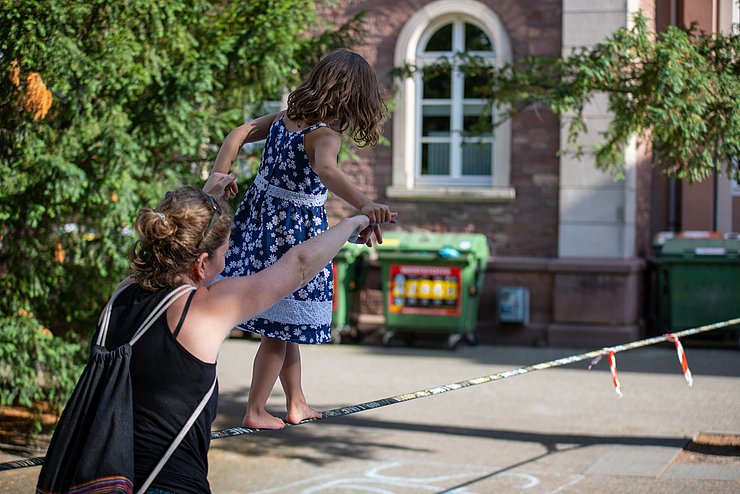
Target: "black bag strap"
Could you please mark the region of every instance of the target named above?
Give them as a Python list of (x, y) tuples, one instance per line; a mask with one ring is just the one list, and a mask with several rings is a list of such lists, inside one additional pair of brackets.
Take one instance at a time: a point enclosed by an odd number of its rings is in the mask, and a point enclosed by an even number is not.
[(177, 299), (191, 291), (195, 291), (197, 289), (190, 285), (184, 285), (175, 289), (166, 296), (143, 323), (134, 335), (130, 342), (130, 345), (134, 345), (156, 321)]
[[(189, 292), (197, 289), (190, 285), (183, 285), (173, 290), (165, 296), (138, 328), (129, 344), (133, 345), (154, 323), (177, 299)], [(101, 346), (105, 346), (113, 304), (117, 296), (127, 287), (122, 287), (114, 293), (106, 306), (104, 313), (100, 331), (96, 340), (96, 345)]]

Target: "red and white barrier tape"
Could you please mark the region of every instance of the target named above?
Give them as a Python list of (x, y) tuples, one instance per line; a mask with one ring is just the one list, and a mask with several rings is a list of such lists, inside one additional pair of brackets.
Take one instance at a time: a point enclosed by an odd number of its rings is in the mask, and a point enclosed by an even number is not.
[[(617, 374), (615, 350), (611, 348), (604, 348), (602, 353), (592, 360), (588, 367), (589, 370), (601, 360), (604, 355), (608, 355), (609, 366), (611, 371), (613, 384), (615, 391), (619, 398), (623, 396), (620, 383)], [(688, 364), (684, 349), (678, 337), (672, 333), (665, 333), (664, 338), (669, 341), (672, 341), (675, 345), (679, 362), (681, 366), (682, 371), (687, 382), (690, 387), (693, 385), (693, 378), (690, 370)]]
[(617, 372), (615, 351), (610, 348), (604, 348), (603, 350), (605, 353), (598, 356), (592, 360), (588, 367), (588, 371), (601, 360), (604, 354), (608, 355), (608, 361), (610, 370), (612, 377), (613, 384), (615, 391), (619, 398), (622, 398), (621, 385), (618, 379)]
[(683, 348), (677, 336), (671, 333), (668, 333), (664, 336), (675, 343), (677, 353), (681, 368), (685, 378), (689, 386), (693, 386), (693, 378), (690, 370), (689, 369), (687, 359)]
[(609, 365), (612, 376), (613, 383), (615, 391), (620, 399), (623, 395), (621, 391), (621, 386), (617, 376), (616, 360), (615, 351), (610, 350), (608, 355), (609, 359)]

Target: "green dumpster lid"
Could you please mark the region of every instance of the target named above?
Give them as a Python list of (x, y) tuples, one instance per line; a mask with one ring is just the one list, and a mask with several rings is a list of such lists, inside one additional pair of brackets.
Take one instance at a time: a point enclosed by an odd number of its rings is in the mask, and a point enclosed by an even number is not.
[(668, 241), (674, 239), (699, 239), (703, 240), (708, 239), (720, 239), (724, 238), (722, 234), (716, 231), (694, 230), (685, 230), (681, 231), (661, 231), (656, 234), (653, 239), (653, 247), (660, 248)]
[(370, 249), (364, 244), (359, 244), (350, 242), (346, 242), (341, 249), (341, 251), (360, 252), (364, 251), (368, 251)]
[(383, 243), (376, 246), (379, 251), (418, 252), (433, 252), (438, 253), (441, 249), (448, 248), (454, 249), (461, 253), (469, 253), (479, 258), (488, 260), (489, 254), (488, 242), (485, 235), (473, 233), (445, 233), (423, 232), (394, 232), (383, 232)]
[(661, 250), (659, 257), (680, 257), (684, 258), (699, 257), (737, 258), (740, 251), (740, 240), (736, 239), (723, 239), (705, 238), (701, 239), (679, 238), (672, 238), (666, 240)]

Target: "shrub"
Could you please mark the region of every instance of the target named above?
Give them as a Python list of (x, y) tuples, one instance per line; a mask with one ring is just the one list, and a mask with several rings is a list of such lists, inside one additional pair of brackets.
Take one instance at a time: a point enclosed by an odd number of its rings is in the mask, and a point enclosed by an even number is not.
[[(86, 350), (82, 344), (71, 340), (67, 337), (56, 337), (39, 323), (30, 312), (20, 309), (15, 317), (0, 316), (0, 395), (0, 406), (18, 406), (34, 408), (41, 402), (47, 402), (50, 407), (58, 413), (69, 398), (82, 371), (86, 357)], [(35, 427), (40, 430), (40, 421)]]

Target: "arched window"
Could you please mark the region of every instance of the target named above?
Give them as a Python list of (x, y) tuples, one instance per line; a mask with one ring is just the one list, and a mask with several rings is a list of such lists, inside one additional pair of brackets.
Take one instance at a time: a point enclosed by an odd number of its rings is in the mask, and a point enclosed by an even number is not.
[(396, 66), (411, 64), (422, 69), (443, 58), (454, 62), (450, 70), (427, 72), (421, 70), (401, 81), (394, 118), (393, 184), (387, 189), (388, 197), (427, 199), (454, 198), (460, 196), (471, 199), (497, 199), (514, 197), (509, 184), (509, 168), (510, 130), (508, 122), (499, 126), (494, 134), (475, 135), (474, 129), (481, 115), (492, 112), (486, 100), (479, 97), (474, 90), (487, 82), (477, 77), (467, 76), (458, 68), (459, 60), (454, 54), (463, 53), (477, 56), (494, 67), (511, 59), (508, 38), (496, 15), (484, 5), (471, 0), (442, 0), (428, 5), (412, 17), (401, 32), (396, 50)]

